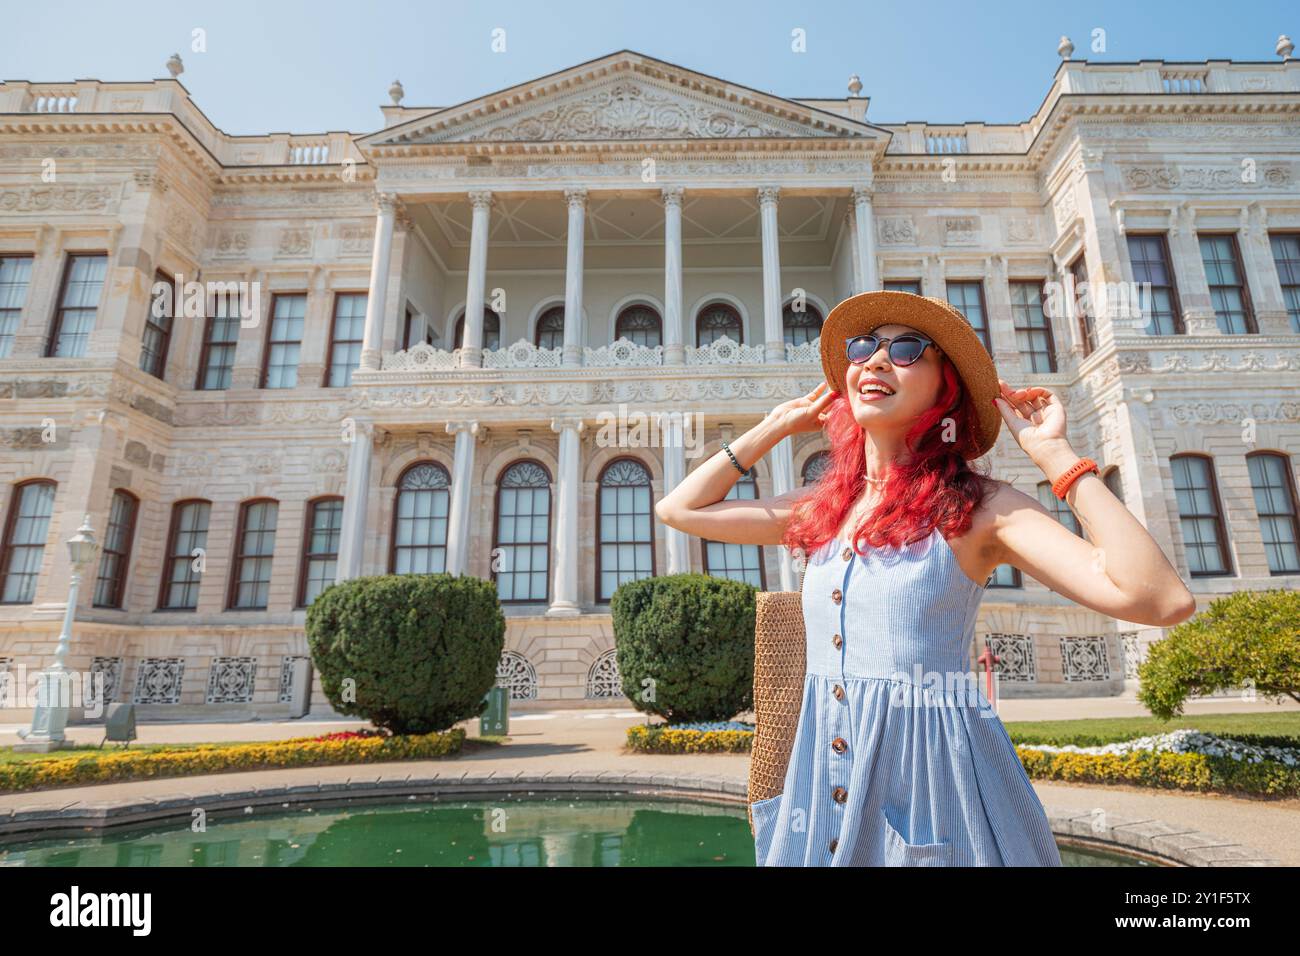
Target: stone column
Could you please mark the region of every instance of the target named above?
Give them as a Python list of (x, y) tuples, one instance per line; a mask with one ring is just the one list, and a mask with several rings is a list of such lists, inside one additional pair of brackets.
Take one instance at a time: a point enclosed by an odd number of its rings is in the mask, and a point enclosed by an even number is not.
[[(483, 324), (489, 215), (493, 199), (491, 191), (474, 191), (467, 195), (473, 207), (466, 296), (463, 344), (461, 348), (461, 367), (477, 367), (482, 365)], [(566, 328), (569, 323), (566, 314)]]
[(361, 370), (379, 370), (382, 358), (383, 326), (386, 306), (396, 205), (396, 198), (392, 194), (380, 193), (377, 197), (377, 215), (360, 364)]
[(568, 222), (563, 360), (565, 366), (582, 366), (582, 346), (585, 340), (582, 318), (583, 314), (584, 249), (585, 212), (588, 194), (585, 188), (565, 189), (565, 197), (568, 209)]
[(862, 291), (875, 291), (881, 288), (877, 264), (874, 219), (872, 203), (872, 190), (870, 186), (853, 187), (852, 195), (855, 214), (857, 238), (858, 268), (862, 278)]
[(1004, 372), (1022, 375), (1029, 372), (1019, 349), (1014, 328), (1006, 258), (1001, 255), (993, 255), (985, 259), (985, 271), (987, 278), (986, 301), (987, 307), (985, 319), (988, 324), (991, 348), (995, 363)]
[(784, 362), (786, 357), (784, 338), (777, 210), (779, 187), (765, 186), (758, 189), (761, 225), (765, 340), (765, 362)]
[(859, 248), (858, 221), (855, 207), (850, 203), (845, 214), (845, 222), (847, 227), (849, 243), (849, 255), (852, 267), (851, 293), (855, 294), (864, 290), (863, 278), (861, 269), (862, 263)]
[(64, 265), (58, 229), (44, 224), (35, 226), (34, 254), (25, 303), (22, 310), (9, 357), (35, 359), (45, 355), (51, 330), (51, 319), (56, 308)]
[(1293, 333), (1273, 255), (1267, 228), (1267, 211), (1256, 201), (1241, 212), (1241, 231), (1239, 241), (1246, 281), (1250, 290), (1257, 328), (1263, 335), (1288, 335)]
[(1219, 331), (1195, 229), (1195, 211), (1185, 202), (1171, 212), (1168, 236), (1185, 330), (1188, 335), (1218, 335)]
[(684, 365), (685, 355), (682, 307), (682, 260), (681, 233), (683, 188), (679, 186), (662, 188), (665, 218), (665, 284), (664, 307), (664, 363), (668, 365)]
[[(785, 437), (773, 448), (770, 457), (772, 475), (773, 493), (778, 495), (791, 491), (794, 487), (794, 475), (791, 438)], [(787, 591), (796, 591), (799, 587), (797, 572), (790, 551), (783, 546), (778, 546), (781, 589)]]
[(579, 544), (578, 523), (581, 476), (580, 433), (585, 427), (582, 419), (578, 417), (552, 418), (551, 427), (559, 436), (557, 495), (554, 585), (551, 604), (546, 612), (546, 616), (576, 616), (580, 611), (578, 600)]
[(349, 445), (346, 482), (336, 572), (336, 583), (360, 576), (362, 572), (369, 498), (370, 473), (375, 431), (374, 423), (367, 421), (357, 421), (352, 424), (351, 440)]
[(454, 575), (462, 575), (468, 572), (470, 511), (473, 480), (475, 444), (479, 431), (479, 423), (475, 421), (459, 421), (446, 423), (446, 431), (454, 436), (454, 453), (449, 505), (446, 571)]
[[(676, 414), (665, 415), (662, 430), (664, 437), (663, 451), (664, 473), (664, 495), (670, 494), (684, 479), (686, 474), (682, 415)], [(676, 528), (665, 526), (668, 574), (688, 573), (690, 569), (689, 550), (689, 539), (687, 534)]]
[(1084, 244), (1088, 276), (1089, 294), (1085, 302), (1090, 305), (1093, 318), (1095, 349), (1100, 352), (1113, 340), (1116, 325), (1123, 325), (1125, 332), (1142, 325), (1141, 319), (1124, 319), (1117, 308), (1114, 291), (1124, 278), (1118, 248), (1119, 236), (1106, 185), (1102, 150), (1084, 148), (1078, 167), (1082, 175), (1078, 184), (1079, 212), (1084, 224)]

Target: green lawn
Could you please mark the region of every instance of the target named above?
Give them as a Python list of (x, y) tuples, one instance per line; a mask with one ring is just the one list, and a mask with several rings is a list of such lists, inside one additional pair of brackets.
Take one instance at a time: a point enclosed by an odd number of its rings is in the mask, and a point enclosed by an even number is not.
[(1284, 711), (1273, 713), (1212, 713), (1181, 717), (1167, 722), (1150, 717), (1097, 718), (1054, 721), (1006, 721), (1005, 726), (1014, 743), (1025, 745), (1036, 744), (1094, 746), (1183, 729), (1189, 729), (1228, 737), (1241, 734), (1294, 737), (1300, 747), (1300, 711)]

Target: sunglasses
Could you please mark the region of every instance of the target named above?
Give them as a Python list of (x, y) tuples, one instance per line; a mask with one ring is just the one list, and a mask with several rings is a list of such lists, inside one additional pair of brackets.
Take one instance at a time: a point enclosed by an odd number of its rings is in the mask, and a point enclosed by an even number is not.
[(856, 365), (864, 364), (880, 347), (887, 347), (887, 353), (891, 362), (896, 365), (905, 367), (913, 364), (919, 360), (927, 347), (934, 345), (933, 341), (913, 333), (908, 333), (891, 338), (881, 337), (871, 334), (863, 334), (846, 339), (846, 353), (849, 361)]

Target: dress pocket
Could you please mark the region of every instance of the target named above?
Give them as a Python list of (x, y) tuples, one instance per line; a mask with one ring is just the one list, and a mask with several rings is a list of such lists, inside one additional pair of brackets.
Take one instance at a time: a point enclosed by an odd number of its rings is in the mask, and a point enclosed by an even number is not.
[(750, 804), (755, 844), (756, 865), (764, 866), (771, 845), (783, 793)]
[(885, 833), (884, 866), (950, 866), (952, 858), (952, 844), (948, 841), (921, 844), (908, 842), (898, 828), (897, 824), (891, 821), (891, 815), (896, 822), (900, 816), (890, 808), (886, 808), (883, 813)]

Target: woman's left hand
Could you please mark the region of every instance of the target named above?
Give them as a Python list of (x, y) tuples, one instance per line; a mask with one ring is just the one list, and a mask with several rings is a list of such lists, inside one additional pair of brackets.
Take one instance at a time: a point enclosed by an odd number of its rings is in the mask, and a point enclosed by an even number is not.
[(1057, 395), (1048, 389), (1040, 387), (1013, 389), (1003, 380), (999, 379), (1000, 397), (995, 400), (995, 404), (1016, 441), (1029, 457), (1037, 462), (1048, 457), (1064, 444), (1068, 444), (1065, 411)]

